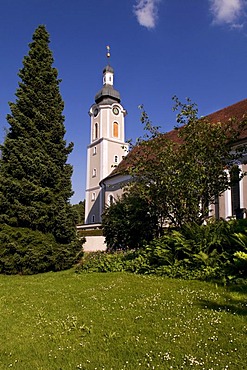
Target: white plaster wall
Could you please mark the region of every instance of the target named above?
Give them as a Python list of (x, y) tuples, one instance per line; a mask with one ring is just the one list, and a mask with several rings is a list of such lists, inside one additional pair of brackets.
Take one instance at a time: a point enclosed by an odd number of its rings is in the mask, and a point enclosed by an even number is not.
[(104, 251), (106, 250), (105, 237), (103, 236), (88, 236), (86, 237), (86, 241), (83, 245), (83, 250), (86, 252), (100, 251)]

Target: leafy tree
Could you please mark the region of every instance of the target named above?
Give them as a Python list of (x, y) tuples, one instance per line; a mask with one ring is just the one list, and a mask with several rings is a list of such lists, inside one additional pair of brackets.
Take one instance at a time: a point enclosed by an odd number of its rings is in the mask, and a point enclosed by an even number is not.
[(123, 250), (140, 248), (144, 244), (153, 239), (156, 234), (157, 226), (157, 220), (150, 211), (150, 208), (147, 202), (141, 197), (134, 194), (124, 194), (122, 198), (118, 200), (110, 206), (106, 208), (102, 216), (103, 233), (105, 237), (108, 251)]
[(178, 149), (176, 143), (159, 134), (158, 136), (148, 141), (144, 141), (136, 147), (134, 147), (133, 151), (130, 155), (130, 164), (128, 170), (133, 179), (127, 187), (127, 194), (136, 193), (146, 200), (152, 213), (158, 221), (158, 226), (159, 234), (162, 234), (163, 226), (164, 222), (168, 220), (175, 225), (173, 211), (174, 207), (174, 203), (178, 189), (178, 182), (179, 180), (176, 174), (180, 168), (177, 159), (177, 151)]
[[(153, 126), (146, 112), (142, 109), (142, 121), (147, 132), (146, 136), (147, 140), (139, 140), (136, 147), (134, 147), (128, 159), (128, 171), (132, 176), (133, 180), (129, 186), (129, 191), (134, 191), (140, 194), (156, 211), (156, 216), (160, 218), (161, 228), (165, 220), (175, 227), (179, 227), (188, 222), (194, 222), (201, 224), (209, 215), (209, 205), (214, 203), (217, 197), (221, 195), (231, 184), (231, 180), (226, 170), (227, 169), (231, 172), (240, 156), (242, 148), (232, 152), (232, 146), (236, 141), (241, 130), (241, 124), (233, 120), (226, 123), (212, 123), (204, 119), (198, 119), (196, 105), (189, 100), (184, 105), (175, 97), (175, 110), (180, 111), (177, 115), (177, 122), (182, 125), (170, 133), (164, 134), (159, 131), (157, 127)], [(239, 178), (245, 174), (241, 173)]]
[(9, 103), (11, 112), (7, 117), (10, 128), (1, 147), (2, 156), (0, 162), (0, 222), (16, 227), (23, 227), (52, 234), (58, 243), (69, 244), (75, 237), (75, 215), (69, 201), (72, 194), (71, 180), (72, 166), (66, 163), (73, 146), (71, 142), (68, 146), (64, 138), (65, 132), (63, 111), (64, 105), (59, 89), (58, 71), (53, 66), (53, 56), (49, 46), (49, 36), (44, 25), (40, 25), (34, 32), (28, 55), (24, 57), (23, 67), (18, 74), (20, 78), (19, 86), (16, 92), (16, 101)]

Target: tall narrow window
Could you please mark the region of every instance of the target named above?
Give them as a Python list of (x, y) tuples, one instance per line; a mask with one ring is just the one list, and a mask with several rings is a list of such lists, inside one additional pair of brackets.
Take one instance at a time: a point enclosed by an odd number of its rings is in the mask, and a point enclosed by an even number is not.
[(97, 147), (95, 146), (93, 149), (93, 155), (96, 155), (97, 151)]
[(98, 171), (94, 168), (92, 172), (92, 177), (96, 177), (97, 172)]
[(95, 201), (96, 197), (96, 193), (94, 191), (92, 194), (91, 200), (94, 201)]
[(92, 215), (92, 223), (95, 223), (95, 215)]
[(219, 196), (216, 196), (215, 199), (215, 217), (218, 221), (220, 218), (220, 213), (219, 200)]
[(118, 137), (119, 135), (119, 126), (118, 122), (114, 122), (113, 125), (113, 135), (114, 137)]
[(111, 205), (113, 204), (114, 200), (113, 194), (112, 196), (111, 193), (108, 197), (108, 204)]
[(118, 155), (115, 155), (114, 158), (114, 163), (118, 163), (119, 162), (119, 158)]
[(98, 127), (98, 123), (95, 123), (94, 128), (94, 140), (98, 139), (99, 132), (97, 131), (99, 131)]
[(237, 219), (240, 218), (241, 218), (240, 201), (240, 193), (239, 180), (240, 182), (239, 175), (239, 170), (238, 166), (234, 166), (231, 171), (231, 188), (232, 208), (232, 215), (235, 215)]

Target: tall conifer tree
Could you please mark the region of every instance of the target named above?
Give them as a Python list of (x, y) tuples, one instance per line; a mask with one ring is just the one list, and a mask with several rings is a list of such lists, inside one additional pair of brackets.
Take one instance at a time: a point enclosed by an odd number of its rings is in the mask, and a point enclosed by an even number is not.
[(34, 32), (28, 55), (24, 57), (23, 67), (18, 74), (20, 78), (19, 86), (16, 92), (16, 101), (9, 103), (11, 112), (7, 117), (10, 128), (1, 147), (2, 156), (0, 162), (0, 223), (5, 223), (12, 226), (29, 228), (33, 230), (39, 230), (45, 233), (53, 233), (58, 243), (69, 244), (75, 235), (75, 229), (73, 212), (69, 200), (72, 194), (71, 180), (72, 166), (66, 163), (73, 146), (71, 142), (68, 146), (64, 139), (65, 132), (63, 111), (64, 105), (59, 89), (58, 71), (52, 66), (54, 61), (52, 53), (49, 47), (49, 35), (44, 25), (40, 25)]

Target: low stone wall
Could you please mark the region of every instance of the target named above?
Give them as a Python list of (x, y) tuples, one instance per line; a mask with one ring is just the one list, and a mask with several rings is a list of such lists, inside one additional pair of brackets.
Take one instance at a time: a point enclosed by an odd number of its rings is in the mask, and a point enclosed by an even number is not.
[(86, 241), (83, 245), (83, 249), (85, 252), (100, 251), (104, 251), (106, 250), (105, 237), (103, 236), (86, 236)]

